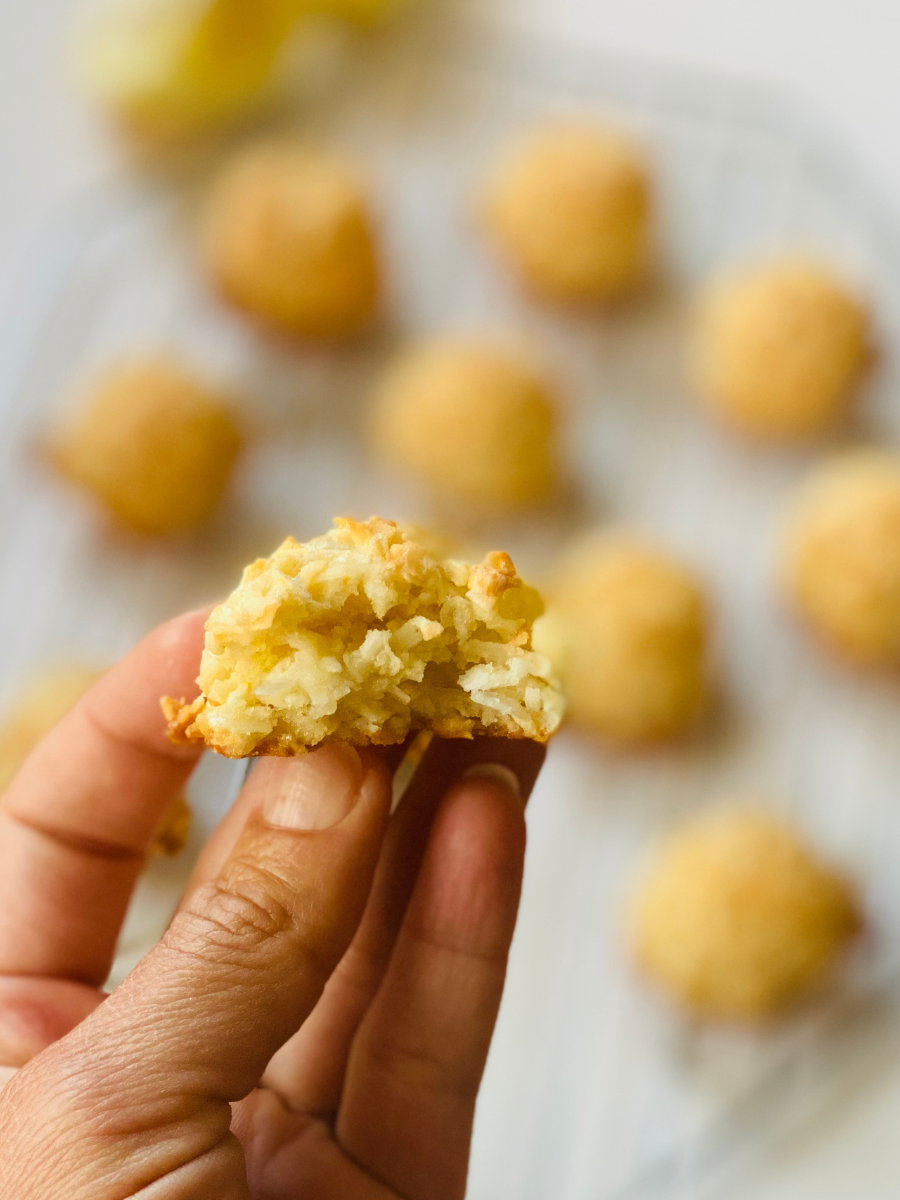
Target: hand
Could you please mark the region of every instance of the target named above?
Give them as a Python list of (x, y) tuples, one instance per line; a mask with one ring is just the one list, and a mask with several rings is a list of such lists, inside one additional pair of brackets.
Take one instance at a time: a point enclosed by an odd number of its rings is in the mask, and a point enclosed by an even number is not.
[(102, 991), (129, 899), (159, 820), (195, 764), (197, 751), (168, 744), (157, 700), (162, 694), (191, 694), (202, 642), (203, 613), (187, 615), (160, 628), (98, 683), (34, 752), (0, 802), (0, 1063), (9, 1068), (0, 1095), (0, 1196), (14, 1200), (124, 1200), (248, 1200), (451, 1200), (463, 1197), (474, 1106), (501, 995), (519, 896), (525, 840), (523, 805), (542, 761), (542, 748), (522, 741), (433, 742), (393, 818), (389, 818), (393, 754), (335, 746), (295, 760), (262, 760), (206, 849), (165, 938), (108, 999)]

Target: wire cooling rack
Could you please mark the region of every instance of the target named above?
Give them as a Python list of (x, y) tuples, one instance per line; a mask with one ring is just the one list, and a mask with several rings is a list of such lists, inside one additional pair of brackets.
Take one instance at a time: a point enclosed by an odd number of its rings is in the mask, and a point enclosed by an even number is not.
[[(0, 334), (0, 607), (4, 695), (37, 664), (64, 657), (110, 661), (159, 620), (224, 592), (248, 558), (271, 549), (287, 530), (302, 537), (322, 531), (336, 512), (429, 518), (421, 503), (369, 467), (358, 434), (365, 394), (386, 350), (403, 337), (445, 328), (488, 328), (539, 348), (564, 400), (578, 505), (523, 526), (480, 529), (477, 537), (512, 550), (526, 572), (540, 578), (560, 540), (575, 527), (614, 518), (641, 527), (705, 572), (716, 607), (722, 720), (696, 744), (646, 757), (614, 757), (567, 730), (556, 740), (532, 803), (525, 891), (503, 1007), (477, 1115), (470, 1200), (612, 1200), (699, 1195), (703, 1179), (759, 1141), (763, 1125), (811, 1111), (838, 1069), (832, 1049), (892, 984), (900, 930), (898, 694), (890, 683), (850, 676), (818, 655), (780, 613), (772, 582), (772, 547), (783, 502), (813, 455), (751, 452), (707, 428), (683, 394), (680, 353), (686, 296), (715, 264), (791, 244), (823, 251), (871, 295), (884, 352), (861, 409), (859, 437), (893, 440), (898, 432), (895, 345), (900, 343), (900, 256), (892, 226), (829, 142), (789, 105), (733, 84), (501, 37), (471, 26), (386, 42), (343, 68), (302, 113), (306, 132), (343, 145), (370, 170), (391, 274), (390, 323), (339, 354), (268, 343), (215, 303), (193, 261), (193, 211), (209, 162), (190, 164), (175, 180), (103, 185), (61, 212), (28, 266)], [(695, 1027), (667, 1010), (633, 978), (620, 939), (621, 904), (636, 860), (667, 825), (716, 798), (748, 793), (771, 799), (859, 877), (872, 918), (872, 933), (838, 994), (771, 1031), (747, 1033)], [(498, 145), (530, 120), (565, 113), (590, 113), (630, 128), (645, 145), (658, 187), (659, 280), (643, 302), (606, 314), (559, 313), (530, 306), (493, 260), (479, 234), (474, 196)], [(162, 546), (135, 543), (100, 526), (95, 513), (50, 476), (40, 462), (40, 438), (77, 382), (117, 355), (163, 348), (180, 354), (239, 396), (256, 440), (228, 506), (203, 539)], [(116, 966), (118, 978), (161, 930), (191, 859), (154, 866), (141, 888)], [(192, 787), (198, 818), (192, 851), (230, 801), (237, 781), (231, 765), (208, 757)]]

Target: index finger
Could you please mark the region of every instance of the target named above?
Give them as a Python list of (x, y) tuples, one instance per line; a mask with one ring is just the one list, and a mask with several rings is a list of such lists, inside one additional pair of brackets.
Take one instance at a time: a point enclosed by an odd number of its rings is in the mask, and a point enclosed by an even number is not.
[(0, 800), (0, 974), (62, 977), (100, 986), (107, 976), (128, 902), (159, 822), (200, 756), (197, 749), (172, 746), (167, 739), (159, 699), (163, 694), (194, 695), (207, 610), (182, 616), (156, 629), (92, 687), (34, 751)]

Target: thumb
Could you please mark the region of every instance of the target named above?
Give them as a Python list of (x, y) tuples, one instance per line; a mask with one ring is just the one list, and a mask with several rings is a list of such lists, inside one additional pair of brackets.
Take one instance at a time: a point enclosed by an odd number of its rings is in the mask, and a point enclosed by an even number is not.
[[(193, 891), (163, 940), (90, 1018), (24, 1069), (8, 1089), (10, 1111), (29, 1109), (30, 1092), (41, 1098), (41, 1124), (47, 1127), (48, 1107), (63, 1104), (54, 1133), (56, 1160), (89, 1162), (94, 1181), (110, 1172), (121, 1183), (123, 1170), (139, 1187), (204, 1153), (228, 1134), (230, 1104), (254, 1089), (273, 1053), (295, 1032), (312, 1009), (355, 932), (366, 902), (390, 808), (391, 776), (378, 753), (336, 745), (293, 760), (266, 760), (257, 766), (245, 787), (253, 799), (245, 827), (214, 880)], [(71, 1158), (59, 1142), (71, 1140)], [(112, 1119), (117, 1137), (108, 1137)]]

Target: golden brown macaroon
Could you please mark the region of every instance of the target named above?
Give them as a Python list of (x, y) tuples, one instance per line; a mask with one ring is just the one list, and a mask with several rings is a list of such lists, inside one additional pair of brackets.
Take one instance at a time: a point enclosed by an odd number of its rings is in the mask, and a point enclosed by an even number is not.
[(373, 226), (360, 181), (351, 166), (338, 157), (287, 141), (268, 141), (241, 151), (224, 169), (212, 189), (204, 225), (203, 252), (209, 270), (220, 291), (234, 305), (285, 333), (313, 338), (336, 338), (356, 333), (375, 313), (380, 287)]
[(816, 437), (844, 419), (870, 353), (868, 313), (854, 294), (825, 265), (797, 257), (785, 257), (724, 275), (709, 286), (696, 309), (689, 350), (689, 368), (697, 398), (714, 416), (758, 439), (788, 442)]
[(559, 672), (571, 719), (613, 744), (625, 746), (653, 743), (681, 736), (694, 725), (707, 706), (709, 697), (707, 655), (708, 624), (707, 607), (701, 585), (691, 572), (666, 554), (625, 535), (596, 535), (577, 544), (563, 560), (549, 590), (549, 610), (535, 628), (535, 645), (550, 657)]
[(862, 923), (853, 890), (841, 875), (821, 863), (790, 828), (765, 813), (741, 808), (710, 813), (676, 831), (658, 850), (634, 899), (631, 934), (639, 967), (676, 1000), (699, 1014), (726, 1019), (755, 1020), (776, 1014), (819, 982)]
[(478, 566), (433, 558), (391, 522), (375, 518), (363, 523), (340, 517), (330, 532), (302, 545), (289, 537), (271, 557), (249, 565), (237, 590), (209, 616), (199, 679), (202, 695), (191, 705), (166, 699), (163, 704), (175, 739), (200, 739), (224, 756), (293, 755), (323, 743), (395, 744), (425, 728), (445, 737), (498, 736), (547, 740), (561, 721), (562, 700), (548, 676), (550, 663), (531, 648), (531, 625), (543, 607), (536, 592), (521, 582), (508, 555), (493, 552)]
[[(69, 711), (101, 674), (99, 670), (72, 662), (45, 669), (28, 682), (15, 696), (0, 727), (0, 793), (4, 791), (34, 748)], [(171, 857), (179, 853), (186, 843), (191, 823), (191, 810), (185, 798), (179, 795), (170, 805), (157, 832), (151, 852)]]
[(585, 123), (547, 125), (514, 146), (500, 161), (487, 188), (484, 207), (488, 230), (501, 252), (528, 286), (554, 301), (605, 301), (633, 290), (646, 274), (650, 243), (650, 183), (642, 157), (630, 140), (615, 131)]
[(176, 364), (161, 358), (124, 364), (109, 372), (52, 436), (49, 447), (53, 463), (69, 479), (91, 493), (113, 516), (144, 535), (174, 534), (194, 529), (207, 521), (219, 503), (226, 488), (241, 445), (241, 437), (226, 402)]
[(900, 666), (900, 456), (880, 450), (846, 452), (816, 470), (795, 502), (786, 527), (781, 553), (783, 583), (792, 604), (826, 642), (843, 654), (864, 665)]
[(476, 511), (509, 510), (531, 507), (550, 497), (558, 476), (558, 411), (544, 381), (527, 360), (479, 340), (447, 337), (427, 340), (406, 350), (387, 370), (374, 396), (370, 424), (373, 446), (384, 463), (417, 480), (437, 495)]

